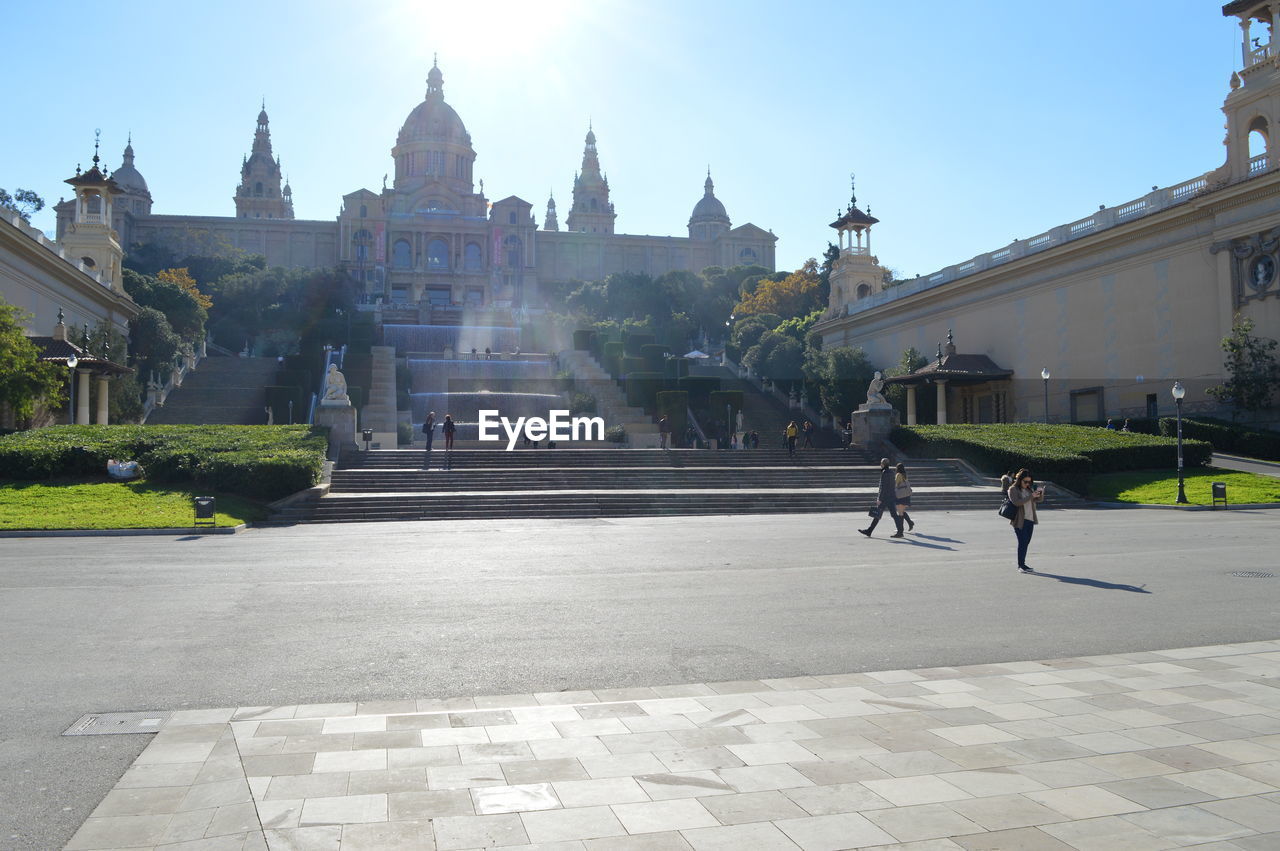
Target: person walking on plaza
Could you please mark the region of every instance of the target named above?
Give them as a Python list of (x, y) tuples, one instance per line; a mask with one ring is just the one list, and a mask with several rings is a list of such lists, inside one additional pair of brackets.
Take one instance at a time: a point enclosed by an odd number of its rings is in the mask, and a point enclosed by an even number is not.
[(799, 430), (794, 420), (789, 422), (784, 431), (788, 452), (790, 457), (794, 457), (796, 448), (796, 442), (799, 434)]
[(895, 496), (897, 513), (908, 525), (908, 531), (914, 531), (914, 523), (907, 512), (911, 504), (911, 497), (913, 490), (909, 482), (904, 463), (898, 463), (895, 468), (896, 472), (895, 479)]
[(456, 425), (452, 419), (451, 414), (446, 414), (442, 426), (442, 430), (445, 440), (445, 450), (452, 450), (454, 441), (454, 437), (456, 430)]
[(903, 520), (897, 513), (895, 509), (896, 497), (896, 471), (891, 467), (889, 458), (881, 458), (881, 468), (875, 517), (868, 528), (859, 530), (863, 535), (870, 537), (884, 512), (889, 511), (895, 523), (896, 531), (891, 538), (903, 538)]
[(803, 448), (815, 448), (812, 439), (815, 428), (811, 421), (806, 420), (803, 429), (804, 441)]
[(423, 431), (426, 437), (426, 451), (431, 452), (433, 445), (435, 421), (436, 421), (435, 412), (433, 411), (428, 413), (423, 425)]
[(663, 414), (660, 418), (658, 424), (660, 440), (660, 448), (664, 450), (668, 448), (671, 433), (672, 429), (671, 424), (667, 415)]
[(1026, 556), (1035, 527), (1038, 521), (1037, 504), (1044, 500), (1044, 487), (1036, 488), (1031, 473), (1024, 468), (1019, 470), (1015, 476), (1013, 485), (1008, 488), (1007, 495), (1011, 503), (1017, 507), (1017, 512), (1014, 518), (1010, 521), (1017, 539), (1017, 567), (1024, 572), (1032, 572), (1032, 568), (1026, 564)]

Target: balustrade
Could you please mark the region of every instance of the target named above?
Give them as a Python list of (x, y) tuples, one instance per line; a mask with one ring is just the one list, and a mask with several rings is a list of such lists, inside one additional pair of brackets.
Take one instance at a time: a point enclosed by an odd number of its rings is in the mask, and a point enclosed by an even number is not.
[(1249, 174), (1254, 175), (1266, 171), (1269, 167), (1268, 156), (1267, 152), (1249, 159)]

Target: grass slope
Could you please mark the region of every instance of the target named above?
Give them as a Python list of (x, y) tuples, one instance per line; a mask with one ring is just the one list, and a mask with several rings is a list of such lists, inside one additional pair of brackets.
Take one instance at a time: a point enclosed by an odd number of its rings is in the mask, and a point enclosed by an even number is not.
[[(1211, 482), (1226, 482), (1229, 504), (1280, 502), (1280, 478), (1259, 475), (1216, 468), (1196, 468), (1185, 470), (1185, 493), (1190, 504), (1207, 505), (1211, 504)], [(1089, 483), (1089, 497), (1102, 501), (1159, 504), (1175, 504), (1177, 493), (1177, 471), (1161, 470), (1148, 470), (1103, 474), (1092, 477)]]
[[(210, 494), (198, 488), (137, 482), (50, 482), (0, 481), (0, 530), (179, 528), (191, 528), (194, 520), (193, 496)], [(230, 526), (266, 517), (264, 505), (239, 497), (214, 494), (217, 498), (217, 525)]]

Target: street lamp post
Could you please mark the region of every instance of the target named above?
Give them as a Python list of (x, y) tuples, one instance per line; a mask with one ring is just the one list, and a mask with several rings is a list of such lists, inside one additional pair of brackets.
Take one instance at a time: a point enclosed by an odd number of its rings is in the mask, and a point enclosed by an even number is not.
[(73, 353), (67, 357), (67, 365), (70, 371), (70, 397), (69, 424), (75, 424), (75, 398), (76, 368), (79, 362), (78, 357)]
[(1049, 424), (1049, 397), (1048, 384), (1050, 376), (1050, 370), (1045, 366), (1040, 373), (1044, 383), (1044, 410), (1045, 424)]
[(1183, 441), (1182, 430), (1182, 406), (1186, 391), (1180, 381), (1175, 381), (1171, 391), (1175, 401), (1177, 412), (1177, 460), (1178, 482), (1177, 504), (1189, 504), (1185, 494), (1184, 479)]

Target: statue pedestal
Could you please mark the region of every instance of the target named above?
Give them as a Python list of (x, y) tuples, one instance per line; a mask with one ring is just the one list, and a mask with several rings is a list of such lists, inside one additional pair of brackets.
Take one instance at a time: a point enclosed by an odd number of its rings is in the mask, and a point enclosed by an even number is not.
[(899, 424), (899, 413), (889, 404), (863, 404), (851, 414), (852, 434), (853, 443), (870, 450), (879, 450), (888, 440), (890, 432)]
[(321, 404), (315, 410), (315, 425), (329, 426), (328, 447), (328, 458), (336, 461), (342, 452), (359, 450), (356, 438), (357, 413), (348, 401), (345, 405)]

